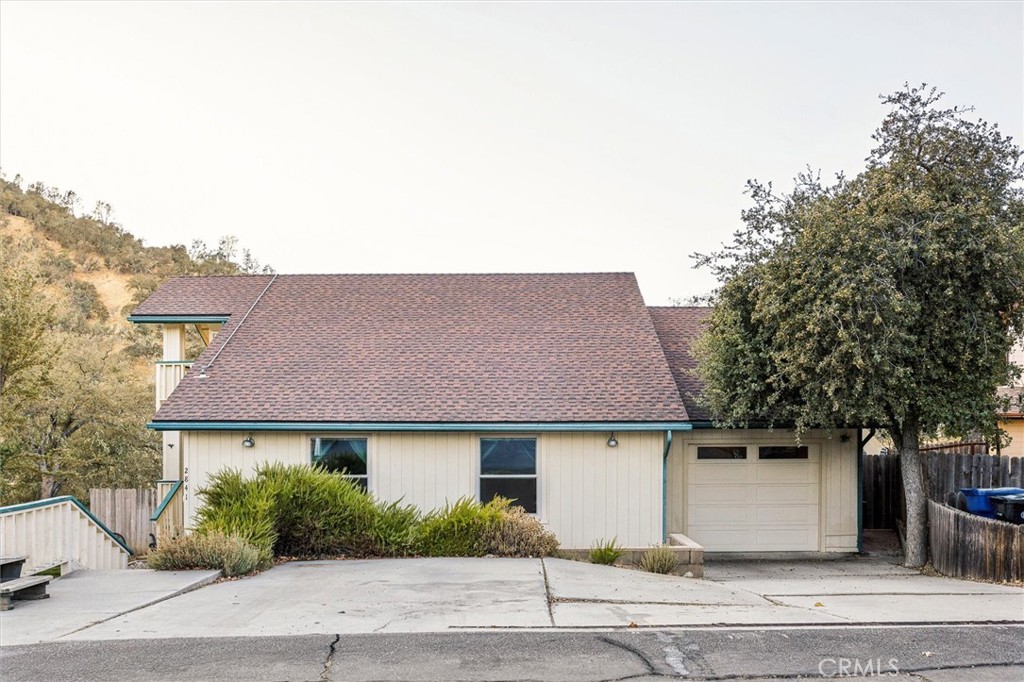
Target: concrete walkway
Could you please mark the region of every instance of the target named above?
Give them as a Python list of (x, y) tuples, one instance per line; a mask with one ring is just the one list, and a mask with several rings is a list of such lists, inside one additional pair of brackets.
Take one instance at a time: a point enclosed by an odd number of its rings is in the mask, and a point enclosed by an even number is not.
[(104, 571), (77, 571), (48, 583), (48, 599), (36, 601), (15, 601), (13, 610), (0, 612), (0, 645), (5, 646), (55, 640), (141, 608), (149, 606), (210, 584), (219, 577), (219, 571), (108, 570)]
[[(53, 600), (25, 604), (2, 615), (3, 644), (49, 641), (191, 637), (237, 637), (388, 632), (439, 632), (455, 630), (728, 626), (768, 626), (924, 623), (1024, 622), (1024, 589), (921, 575), (882, 557), (845, 557), (836, 560), (771, 561), (710, 561), (703, 581), (557, 559), (419, 559), (292, 562), (253, 577), (218, 583), (181, 595), (182, 590), (209, 580), (209, 572), (195, 575), (129, 571), (102, 573), (81, 572), (52, 583)], [(129, 581), (122, 587), (111, 580), (114, 573)]]

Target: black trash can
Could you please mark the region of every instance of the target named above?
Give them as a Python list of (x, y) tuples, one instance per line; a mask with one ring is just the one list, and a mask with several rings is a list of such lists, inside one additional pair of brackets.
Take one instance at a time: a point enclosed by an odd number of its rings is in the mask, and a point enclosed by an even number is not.
[(1024, 494), (994, 496), (990, 498), (993, 504), (996, 519), (1017, 524), (1024, 524)]

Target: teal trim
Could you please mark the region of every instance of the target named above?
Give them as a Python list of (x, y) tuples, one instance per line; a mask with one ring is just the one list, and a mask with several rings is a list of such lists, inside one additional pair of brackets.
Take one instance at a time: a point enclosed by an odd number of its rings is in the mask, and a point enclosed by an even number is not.
[(153, 361), (155, 365), (189, 365), (194, 364), (195, 360), (186, 360), (170, 361), (161, 360), (157, 361)]
[(152, 421), (146, 427), (158, 431), (370, 431), (451, 431), (502, 432), (586, 431), (642, 431), (689, 430), (693, 427), (688, 423), (660, 422), (617, 422), (501, 423), (490, 422), (472, 423), (403, 423), (371, 422), (332, 423), (300, 422)]
[[(156, 522), (162, 514), (174, 496), (182, 485), (182, 481), (177, 480), (165, 496), (158, 507), (153, 514), (150, 519), (152, 522)], [(171, 482), (169, 481), (159, 481), (162, 482)]]
[(133, 553), (129, 547), (121, 540), (74, 496), (61, 496), (32, 502), (2, 507), (0, 507), (0, 515), (10, 513), (48, 506), (54, 505), (69, 501), (75, 505), (113, 540), (131, 556)]
[(131, 315), (127, 318), (129, 322), (140, 324), (185, 324), (218, 323), (223, 324), (227, 322), (230, 316), (225, 315)]
[(667, 519), (667, 510), (668, 502), (667, 498), (668, 478), (668, 471), (667, 462), (673, 438), (673, 433), (671, 429), (666, 430), (666, 443), (663, 456), (663, 460), (662, 513), (663, 535), (663, 543), (668, 544)]

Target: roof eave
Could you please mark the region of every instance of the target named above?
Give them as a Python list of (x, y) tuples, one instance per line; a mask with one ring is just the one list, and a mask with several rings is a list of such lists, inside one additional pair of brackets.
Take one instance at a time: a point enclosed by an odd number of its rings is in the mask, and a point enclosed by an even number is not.
[(517, 432), (562, 431), (646, 431), (689, 430), (693, 428), (691, 423), (680, 421), (636, 422), (293, 422), (241, 421), (151, 421), (146, 427), (159, 431), (379, 431), (494, 431)]

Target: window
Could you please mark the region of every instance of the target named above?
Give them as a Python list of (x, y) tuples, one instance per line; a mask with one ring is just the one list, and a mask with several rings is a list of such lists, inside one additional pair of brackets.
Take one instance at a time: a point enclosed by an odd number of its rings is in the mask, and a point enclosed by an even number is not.
[(728, 446), (704, 447), (702, 446), (697, 448), (697, 460), (741, 460), (746, 459), (746, 446)]
[(319, 466), (330, 472), (337, 472), (352, 480), (365, 491), (368, 485), (367, 464), (367, 440), (363, 438), (314, 438), (311, 442), (311, 461), (314, 466)]
[(759, 448), (759, 459), (764, 460), (787, 459), (808, 459), (808, 446), (763, 446)]
[(537, 513), (536, 438), (481, 438), (480, 443), (481, 448), (480, 469), (480, 502), (487, 503), (498, 495), (514, 500), (514, 504), (521, 506), (529, 513)]

